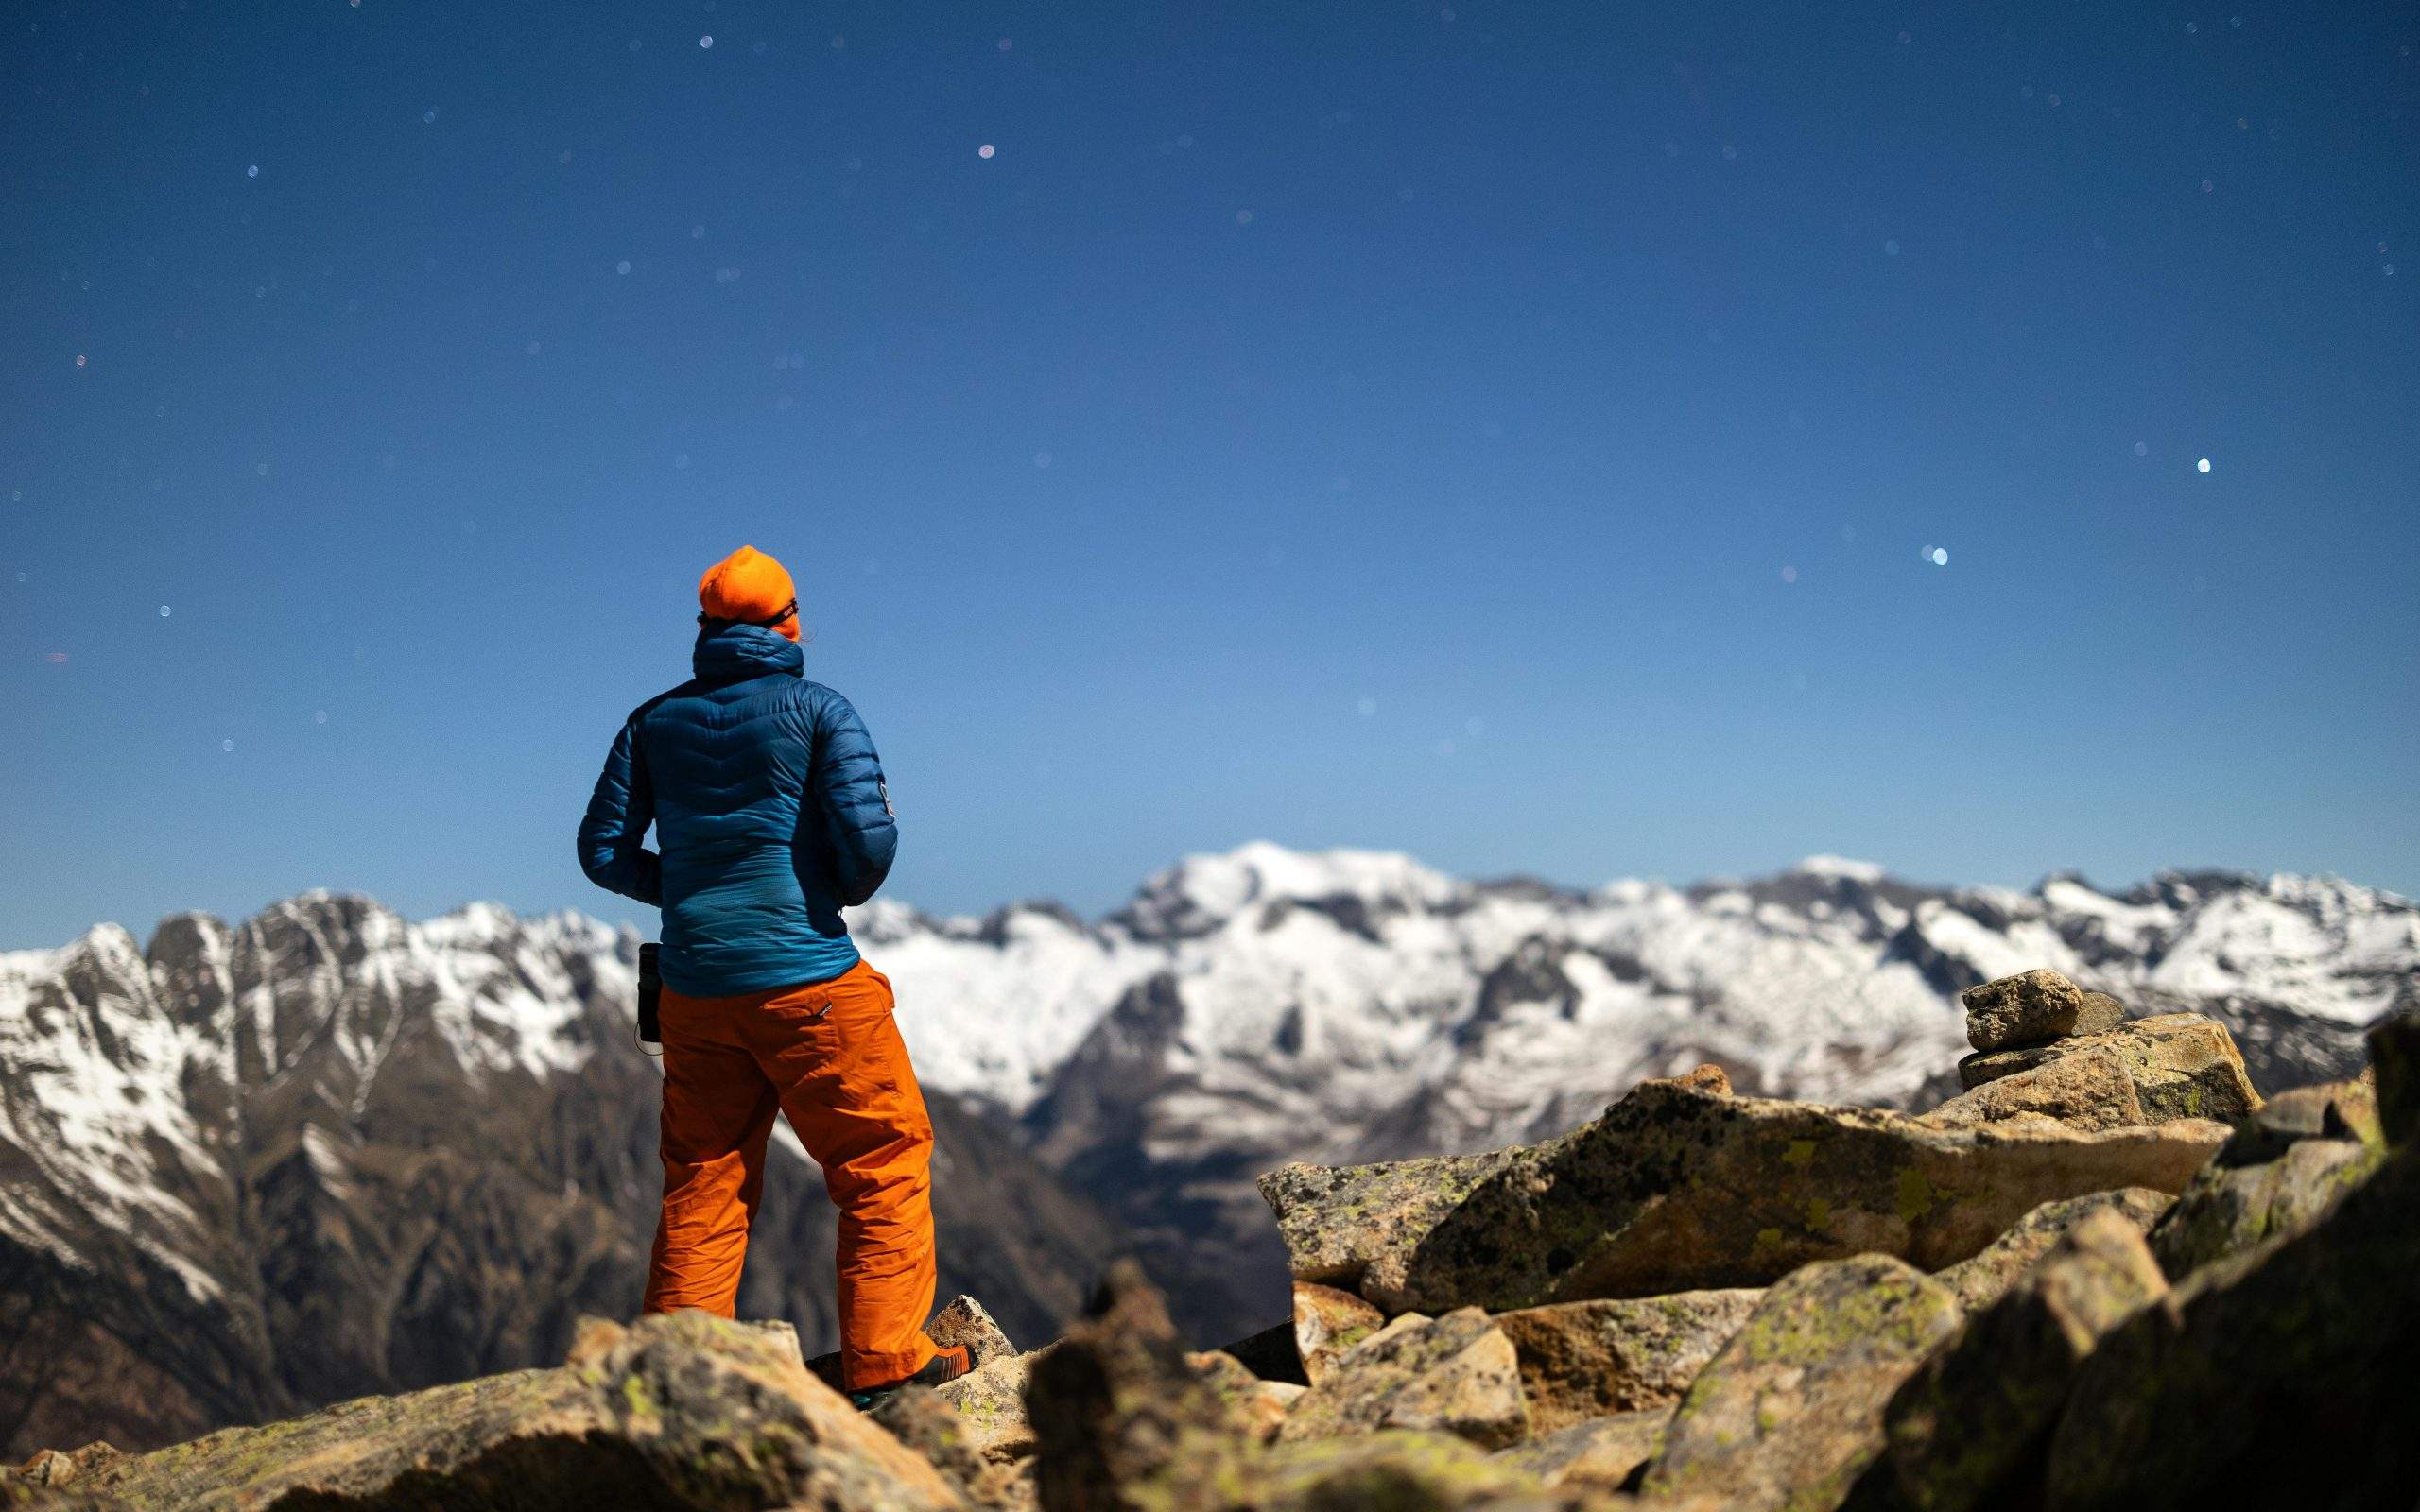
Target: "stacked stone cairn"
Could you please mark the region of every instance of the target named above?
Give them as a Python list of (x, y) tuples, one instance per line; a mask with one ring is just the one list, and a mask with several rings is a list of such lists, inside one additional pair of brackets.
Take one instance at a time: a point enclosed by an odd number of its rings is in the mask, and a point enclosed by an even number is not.
[(2412, 1506), (2420, 1492), (2420, 1009), (2390, 1013), (2370, 1031), (2373, 1066), (2360, 1079), (2259, 1097), (2222, 1025), (2189, 1013), (2143, 1018), (2046, 970), (1970, 989), (1963, 1092), (1924, 1114), (1737, 1096), (1718, 1066), (1638, 1085), (1592, 1123), (1534, 1146), (1356, 1167), (1285, 1166), (1260, 1183), (1292, 1260), (1292, 1315), (1219, 1351), (1188, 1351), (1149, 1280), (1115, 1262), (1087, 1317), (1055, 1345), (1022, 1354), (971, 1298), (953, 1301), (931, 1327), (978, 1352), (973, 1375), (856, 1415), (781, 1331), (690, 1315), (585, 1325), (566, 1365), (356, 1403), (134, 1457), (92, 1445), (0, 1475), (0, 1504), (164, 1509), (349, 1507), (1025, 1509), (1059, 1512), (1342, 1512), (1357, 1509), (2019, 1509)]

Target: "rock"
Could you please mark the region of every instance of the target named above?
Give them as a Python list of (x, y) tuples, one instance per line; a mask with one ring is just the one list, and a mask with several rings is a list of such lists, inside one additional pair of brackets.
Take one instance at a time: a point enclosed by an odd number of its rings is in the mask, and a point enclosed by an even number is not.
[(2167, 1291), (2167, 1282), (2139, 1230), (2115, 1209), (2104, 1207), (2085, 1215), (1991, 1308), (1971, 1318), (1947, 1348), (1928, 1357), (1892, 1398), (1885, 1415), (1887, 1448), (1870, 1477), (1890, 1482), (1904, 1503), (1926, 1512), (1960, 1512), (2008, 1504), (2014, 1491), (2039, 1469), (2042, 1452), (2080, 1365), (2103, 1335)]
[[(1444, 1435), (1396, 1431), (1263, 1446), (1185, 1358), (1159, 1297), (1129, 1263), (1113, 1267), (1088, 1319), (1035, 1362), (1028, 1415), (1041, 1428), (1036, 1480), (1042, 1512), (1331, 1512), (1359, 1506), (1389, 1505), (1455, 1512), (1540, 1489), (1535, 1479), (1490, 1462), (1474, 1446)], [(1426, 1331), (1429, 1320), (1398, 1321), (1386, 1339), (1401, 1341)], [(1503, 1345), (1503, 1379), (1513, 1381), (1509, 1345)], [(1206, 1361), (1205, 1368), (1231, 1379), (1230, 1365)], [(1386, 1347), (1376, 1334), (1359, 1349)], [(1306, 1407), (1313, 1391), (1295, 1400)]]
[(2123, 1006), (2105, 994), (2085, 994), (2071, 980), (2052, 970), (2037, 969), (1969, 988), (1962, 995), (1969, 1043), (1979, 1052), (2037, 1043), (2065, 1037), (2105, 1032), (2124, 1022)]
[(1833, 1507), (1884, 1446), (1883, 1409), (1903, 1382), (1960, 1324), (1959, 1309), (1949, 1291), (1902, 1262), (1880, 1254), (1808, 1264), (1772, 1286), (1744, 1326), (1703, 1370), (1676, 1413), (1640, 1487), (1647, 1499), (1702, 1496), (1737, 1509)]
[(1259, 1383), (1258, 1380), (1239, 1360), (1222, 1351), (1185, 1351), (1182, 1357), (1185, 1367), (1223, 1396), (1235, 1396), (1250, 1391)]
[(1363, 1344), (1373, 1344), (1396, 1338), (1414, 1330), (1424, 1328), (1433, 1320), (1428, 1314), (1416, 1312), (1405, 1312), (1392, 1318), (1380, 1329), (1366, 1338)]
[(2246, 1075), (2241, 1056), (2225, 1027), (2215, 1021), (2193, 1013), (2174, 1013), (2130, 1022), (2118, 1030), (2025, 1047), (1980, 1052), (1958, 1062), (1961, 1079), (1969, 1090), (2062, 1057), (2104, 1049), (2115, 1050), (2125, 1063), (2145, 1114), (2154, 1122), (2187, 1117), (2235, 1121), (2258, 1108), (2261, 1100)]
[(1222, 1351), (1205, 1351), (1185, 1354), (1185, 1366), (1212, 1386), (1246, 1435), (1263, 1443), (1273, 1439), (1285, 1423), (1293, 1404), (1308, 1389), (1292, 1383), (1265, 1382), (1254, 1376), (1239, 1360)]
[(67, 1486), (91, 1469), (127, 1457), (111, 1444), (96, 1440), (69, 1452), (41, 1450), (14, 1469), (0, 1468), (0, 1475), (26, 1486), (52, 1487)]
[(1233, 1355), (1260, 1379), (1306, 1385), (1308, 1380), (1298, 1349), (1295, 1320), (1288, 1319), (1220, 1347), (1221, 1351)]
[(1306, 1388), (1289, 1383), (1262, 1382), (1238, 1360), (1222, 1351), (1189, 1352), (1184, 1357), (1187, 1368), (1212, 1386), (1246, 1435), (1261, 1443), (1274, 1439), (1286, 1421), (1292, 1405)]
[(1703, 1094), (1668, 1083), (1637, 1088), (1595, 1123), (1508, 1162), (1417, 1243), (1399, 1290), (1367, 1294), (1383, 1307), (1439, 1311), (1476, 1303), (1499, 1312), (1557, 1301), (1766, 1284), (1812, 1261), (1879, 1252), (1934, 1270), (1973, 1255), (2034, 1207), (2048, 1200), (2130, 1186), (2179, 1191), (2230, 1132), (2223, 1125), (2186, 1120), (2150, 1127), (2081, 1133), (2038, 1117), (1948, 1130), (1896, 1112)]
[(1545, 1497), (1537, 1479), (1487, 1454), (1468, 1442), (1444, 1435), (1391, 1432), (1352, 1437), (1279, 1443), (1271, 1448), (1220, 1451), (1197, 1446), (1179, 1467), (1150, 1486), (1148, 1501), (1154, 1512), (1552, 1512), (1567, 1503)]
[(1029, 1456), (1010, 1462), (990, 1464), (969, 1497), (977, 1505), (994, 1512), (1040, 1512), (1036, 1462)]
[(1293, 1284), (1293, 1339), (1296, 1357), (1305, 1384), (1316, 1384), (1322, 1379), (1337, 1358), (1380, 1329), (1386, 1318), (1376, 1307), (1357, 1295), (1317, 1283), (1298, 1281)]
[(1533, 1434), (1549, 1434), (1587, 1419), (1669, 1406), (1681, 1399), (1697, 1374), (1749, 1317), (1762, 1294), (1752, 1288), (1688, 1292), (1638, 1299), (1600, 1299), (1553, 1304), (1497, 1314), (1493, 1321), (1512, 1344)]
[(1293, 1383), (1263, 1381), (1255, 1383), (1241, 1404), (1241, 1413), (1253, 1436), (1261, 1442), (1273, 1442), (1280, 1434), (1293, 1408), (1310, 1388)]
[(1004, 1462), (1031, 1454), (1036, 1439), (1027, 1416), (1026, 1394), (1033, 1366), (1044, 1350), (987, 1361), (969, 1374), (932, 1389), (936, 1399), (959, 1413), (969, 1447), (988, 1461)]
[(1247, 1441), (1246, 1428), (1210, 1383), (1189, 1367), (1164, 1299), (1132, 1261), (1122, 1260), (1112, 1264), (1082, 1322), (1031, 1363), (1026, 1416), (1035, 1430), (1039, 1501), (1048, 1512), (1140, 1511), (1149, 1488), (1181, 1458), (1212, 1459)]
[[(2080, 1023), (2088, 1022), (2113, 1029), (2126, 1021), (2127, 1007), (2120, 1000), (2105, 992), (2087, 990), (2083, 993), (2084, 1008)], [(2078, 1032), (2102, 1032), (2100, 1028)]]
[[(2150, 1236), (2152, 1247), (2169, 1278), (2179, 1280), (2205, 1263), (2247, 1250), (2277, 1235), (2301, 1231), (2315, 1223), (2338, 1198), (2372, 1169), (2379, 1152), (2354, 1140), (2308, 1139), (2293, 1143), (2273, 1159), (2243, 1165), (2229, 1160), (2236, 1140), (2189, 1184)], [(2265, 1135), (2254, 1141), (2255, 1148), (2266, 1143)]]
[(2366, 1038), (2383, 1136), (2392, 1144), (2409, 1143), (2420, 1135), (2420, 993), (2407, 988), (2395, 1005), (2367, 1031)]
[(826, 1508), (903, 1509), (950, 1506), (958, 1500), (926, 1462), (866, 1420), (843, 1397), (825, 1389), (803, 1369), (795, 1342), (760, 1330), (749, 1334), (700, 1312), (640, 1318), (600, 1357), (562, 1368), (588, 1389), (676, 1499), (707, 1508), (749, 1502)]
[(804, 1363), (805, 1358), (795, 1325), (786, 1319), (736, 1320), (734, 1327), (754, 1331), (768, 1342)]
[(1256, 1186), (1274, 1214), (1294, 1279), (1362, 1291), (1365, 1278), (1375, 1268), (1383, 1284), (1399, 1285), (1403, 1262), (1416, 1243), (1479, 1183), (1525, 1153), (1517, 1147), (1482, 1154), (1331, 1167), (1294, 1162), (1262, 1176)]
[(939, 1348), (968, 1347), (977, 1365), (1018, 1354), (1017, 1347), (993, 1316), (975, 1297), (960, 1294), (942, 1306), (926, 1324), (925, 1331)]
[(1280, 1436), (1290, 1441), (1399, 1429), (1449, 1434), (1487, 1448), (1499, 1448), (1526, 1437), (1530, 1430), (1515, 1352), (1509, 1339), (1479, 1309), (1472, 1308), (1409, 1323), (1400, 1319), (1343, 1353), (1294, 1405)]
[(2275, 1159), (2295, 1142), (2317, 1139), (2353, 1141), (2375, 1146), (2383, 1146), (2375, 1086), (2366, 1078), (2356, 1078), (2291, 1089), (2265, 1101), (2258, 1110), (2240, 1123), (2220, 1160), (2230, 1163), (2246, 1164)]
[(1937, 1272), (1935, 1279), (1952, 1289), (1969, 1317), (1987, 1309), (2083, 1220), (2096, 1212), (2113, 1212), (2140, 1233), (2147, 1233), (2176, 1200), (2170, 1194), (2143, 1188), (2129, 1188), (2049, 1202), (2031, 1211), (1976, 1256)]
[[(1374, 1300), (1400, 1293), (1412, 1248), (1474, 1189), (1510, 1165), (1535, 1160), (1557, 1142), (1477, 1154), (1334, 1167), (1296, 1162), (1260, 1177), (1257, 1189), (1276, 1217), (1293, 1278), (1353, 1291)], [(1732, 1090), (1727, 1074), (1719, 1065), (1704, 1062), (1679, 1077), (1644, 1080), (1635, 1088), (1683, 1088), (1712, 1097), (1728, 1097)]]
[(1733, 1088), (1726, 1071), (1720, 1064), (1705, 1062), (1678, 1076), (1660, 1079), (1666, 1082), (1718, 1095), (1727, 1096), (1733, 1094)]
[(2052, 1508), (2409, 1507), (2420, 1480), (2420, 1394), (2410, 1387), (2420, 1349), (2420, 1145), (2398, 1146), (2316, 1226), (2206, 1266), (2104, 1338), (2079, 1373), (2052, 1438), (2048, 1466), (2048, 1505)]
[(2072, 1127), (2089, 1130), (2134, 1126), (2149, 1123), (2123, 1058), (2114, 1050), (2104, 1047), (2053, 1058), (2034, 1067), (1986, 1083), (1945, 1102), (1923, 1116), (1925, 1123), (1943, 1127), (1965, 1127), (2030, 1113), (2050, 1117)]
[(965, 1419), (930, 1389), (911, 1385), (895, 1392), (868, 1411), (867, 1416), (927, 1462), (964, 1495), (973, 1496), (984, 1481), (989, 1463), (968, 1435)]
[(160, 1512), (279, 1505), (509, 1505), (539, 1512), (613, 1506), (716, 1509), (741, 1505), (908, 1512), (958, 1507), (959, 1496), (932, 1467), (810, 1376), (777, 1338), (696, 1312), (645, 1317), (627, 1329), (584, 1327), (579, 1359), (558, 1368), (515, 1371), (401, 1396), (359, 1399), (282, 1424), (228, 1430), (151, 1453), (102, 1463), (80, 1473), (75, 1486)]
[(19, 1469), (0, 1465), (0, 1508), (12, 1512), (144, 1512), (124, 1500), (74, 1486), (55, 1487), (39, 1486), (19, 1478)]
[(1622, 1489), (1657, 1452), (1673, 1411), (1668, 1407), (1620, 1413), (1575, 1423), (1495, 1453), (1497, 1463), (1533, 1476), (1548, 1487), (1564, 1486), (1607, 1491)]

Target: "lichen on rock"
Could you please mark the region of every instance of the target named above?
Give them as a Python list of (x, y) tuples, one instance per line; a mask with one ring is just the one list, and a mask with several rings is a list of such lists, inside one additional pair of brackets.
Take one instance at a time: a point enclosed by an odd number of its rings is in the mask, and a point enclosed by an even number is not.
[(1495, 1459), (1504, 1466), (1536, 1477), (1548, 1487), (1565, 1486), (1609, 1492), (1629, 1486), (1660, 1448), (1674, 1409), (1667, 1407), (1626, 1412), (1577, 1421), (1496, 1453)]
[(2095, 1212), (2113, 1212), (2139, 1232), (2149, 1232), (2176, 1200), (2171, 1194), (2144, 1188), (2125, 1188), (2050, 1202), (2031, 1211), (1978, 1254), (1936, 1273), (1936, 1279), (1951, 1288), (1969, 1315), (1979, 1314), (1994, 1303), (2074, 1228)]
[(2314, 1226), (2207, 1265), (2106, 1336), (2080, 1370), (2050, 1442), (2047, 1503), (2055, 1509), (2246, 1506), (2405, 1507), (2420, 1484), (2420, 1393), (2409, 1388), (2420, 1347), (2420, 1145), (2398, 1146)]
[(1599, 1299), (1553, 1304), (1497, 1314), (1493, 1320), (1513, 1345), (1533, 1434), (1547, 1435), (1591, 1418), (1668, 1407), (1678, 1401), (1701, 1370), (1749, 1317), (1762, 1295), (1756, 1289), (1721, 1289), (1632, 1299)]
[[(2192, 1181), (2151, 1234), (2152, 1246), (2169, 1278), (2179, 1280), (2207, 1263), (2249, 1250), (2267, 1241), (2308, 1228), (2376, 1165), (2383, 1151), (2354, 1139), (2312, 1139), (2296, 1140), (2268, 1160), (2245, 1162), (2230, 1160), (2230, 1154), (2267, 1153), (2273, 1134), (2255, 1128), (2249, 1141), (2241, 1131)], [(2238, 1142), (2251, 1146), (2237, 1152)]]
[(807, 1373), (793, 1346), (748, 1326), (686, 1312), (645, 1318), (627, 1328), (603, 1323), (581, 1328), (575, 1358), (562, 1366), (505, 1373), (406, 1395), (360, 1399), (282, 1423), (228, 1430), (148, 1454), (115, 1459), (79, 1475), (75, 1489), (159, 1512), (276, 1505), (618, 1507), (665, 1512), (745, 1505), (792, 1505), (838, 1512), (937, 1512), (959, 1505), (959, 1496), (929, 1465)]
[(2129, 1022), (2113, 1032), (2066, 1038), (2032, 1045), (1979, 1052), (1959, 1061), (1959, 1074), (1968, 1090), (2075, 1055), (2110, 1051), (2118, 1054), (2135, 1086), (2143, 1112), (2152, 1121), (2190, 1118), (2236, 1121), (2257, 1109), (2262, 1100), (2248, 1079), (2241, 1055), (2224, 1025), (2196, 1013), (2173, 1013)]
[(2039, 1117), (1947, 1130), (1901, 1113), (1752, 1098), (1714, 1097), (1664, 1082), (1637, 1088), (1598, 1121), (1504, 1165), (1416, 1245), (1402, 1287), (1372, 1297), (1385, 1307), (1441, 1311), (1471, 1303), (1503, 1311), (1556, 1301), (1767, 1284), (1810, 1262), (1878, 1252), (1934, 1270), (1973, 1255), (2041, 1202), (2131, 1186), (2179, 1191), (2230, 1132), (2223, 1125), (2194, 1121), (2096, 1132), (2078, 1131)]
[(2138, 1228), (2117, 1208), (2104, 1206), (2086, 1213), (1992, 1306), (1972, 1316), (1945, 1348), (1928, 1357), (1891, 1399), (1885, 1414), (1887, 1449), (1871, 1475), (1921, 1512), (1965, 1512), (2002, 1504), (2038, 1459), (2080, 1365), (2103, 1335), (2164, 1293), (2168, 1286)]
[(1293, 1408), (1279, 1436), (1288, 1442), (1397, 1429), (1450, 1434), (1487, 1448), (1499, 1448), (1526, 1437), (1531, 1429), (1514, 1348), (1481, 1310), (1472, 1307), (1404, 1326), (1404, 1319), (1342, 1353)]
[(1958, 1306), (1948, 1290), (1898, 1259), (1869, 1255), (1806, 1265), (1772, 1287), (1744, 1325), (1700, 1375), (1672, 1419), (1641, 1487), (1650, 1500), (1700, 1495), (1738, 1509), (1831, 1508), (1884, 1446), (1883, 1409), (1895, 1390), (1961, 1323)]
[(1974, 1088), (1939, 1105), (1923, 1116), (1925, 1123), (1943, 1127), (1968, 1127), (2028, 1114), (2046, 1116), (2075, 1128), (2090, 1130), (2141, 1125), (2150, 1122), (2123, 1058), (2114, 1049), (2104, 1046), (2057, 1057)]

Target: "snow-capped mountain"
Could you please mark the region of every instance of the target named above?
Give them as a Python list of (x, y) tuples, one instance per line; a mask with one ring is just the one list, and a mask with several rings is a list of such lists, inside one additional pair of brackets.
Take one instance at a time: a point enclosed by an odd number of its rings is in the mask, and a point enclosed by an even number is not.
[(2420, 908), (2398, 897), (2328, 878), (2167, 874), (2118, 895), (2060, 876), (2033, 890), (1916, 887), (1858, 863), (1819, 856), (1772, 878), (1676, 887), (1627, 880), (1583, 893), (1527, 882), (1459, 882), (1396, 854), (1340, 851), (1311, 856), (1258, 844), (1185, 861), (1150, 880), (1127, 908), (1090, 927), (1051, 907), (1010, 908), (978, 922), (925, 920), (899, 909), (865, 920), (869, 946), (900, 986), (911, 1047), (938, 1080), (1021, 1117), (1045, 1162), (1120, 1212), (1165, 1271), (1199, 1273), (1197, 1329), (1232, 1319), (1219, 1286), (1271, 1309), (1282, 1295), (1278, 1256), (1251, 1178), (1285, 1160), (1351, 1160), (1484, 1148), (1542, 1137), (1585, 1121), (1636, 1080), (1715, 1059), (1742, 1089), (1808, 1098), (1899, 1105), (1933, 1101), (1965, 1046), (1957, 992), (1996, 975), (2046, 964), (2150, 1012), (2191, 1006), (2234, 1026), (2257, 1081), (2274, 1089), (2358, 1067), (2360, 1029), (2420, 977)]
[[(2420, 981), (2420, 907), (2337, 879), (2169, 873), (2118, 894), (2061, 876), (2031, 891), (1912, 886), (1858, 863), (1818, 857), (1772, 877), (1684, 887), (1621, 881), (1592, 891), (1449, 878), (1399, 854), (1253, 846), (1179, 863), (1098, 922), (1046, 903), (942, 919), (884, 901), (855, 915), (860, 942), (899, 988), (902, 1024), (943, 1125), (938, 1183), (950, 1276), (1032, 1332), (1073, 1304), (1088, 1270), (1132, 1236), (1201, 1343), (1217, 1343), (1283, 1313), (1283, 1263), (1251, 1178), (1282, 1160), (1366, 1159), (1494, 1146), (1577, 1125), (1639, 1078), (1717, 1059), (1742, 1089), (1878, 1104), (1928, 1100), (1965, 1046), (1955, 992), (1996, 974), (2048, 964), (2147, 1011), (2192, 1006), (2234, 1025), (2256, 1081), (2269, 1091), (2358, 1066), (2360, 1028)], [(653, 1070), (628, 1043), (635, 938), (570, 914), (525, 920), (485, 904), (413, 925), (362, 900), (307, 896), (234, 928), (194, 915), (163, 922), (147, 950), (110, 925), (61, 950), (0, 957), (0, 1382), (45, 1383), (0, 1401), (0, 1439), (76, 1439), (78, 1413), (120, 1412), (129, 1439), (544, 1357), (579, 1311), (627, 1310), (651, 1220)], [(828, 1229), (804, 1156), (785, 1145), (742, 1305), (828, 1335)]]
[[(483, 904), (416, 925), (361, 899), (311, 895), (277, 905), (238, 927), (193, 914), (164, 920), (146, 949), (110, 924), (60, 950), (0, 955), (0, 1452), (99, 1438), (143, 1446), (331, 1401), (559, 1359), (579, 1314), (627, 1314), (638, 1297), (661, 1180), (655, 1168), (656, 1070), (632, 1040), (636, 936), (570, 915), (526, 920)], [(1115, 1221), (1056, 1183), (1007, 1131), (934, 1091), (944, 1284), (982, 1295), (1011, 1327), (1044, 1333), (1073, 1312), (1100, 1264), (1127, 1246)], [(832, 1341), (832, 1225), (819, 1175), (786, 1129), (772, 1155), (740, 1305), (750, 1315), (792, 1317), (812, 1347)]]
[[(1861, 863), (1817, 856), (1773, 877), (1677, 887), (1627, 880), (1583, 893), (1528, 881), (1460, 882), (1398, 854), (1342, 850), (1310, 855), (1258, 842), (1229, 853), (1193, 857), (1150, 879), (1128, 906), (1094, 924), (1051, 904), (1016, 904), (982, 919), (932, 919), (886, 902), (857, 912), (854, 928), (901, 989), (903, 1025), (927, 1080), (1044, 1125), (1080, 1061), (1159, 997), (1175, 1005), (1169, 1059), (1216, 1101), (1232, 1077), (1253, 1108), (1219, 1106), (1215, 1143), (1291, 1131), (1306, 1116), (1339, 1156), (1365, 1152), (1369, 1140), (1424, 1149), (1513, 1140), (1685, 1057), (1720, 1059), (1741, 1084), (1789, 1095), (1905, 1103), (1963, 1052), (1957, 991), (1999, 973), (2045, 964), (2146, 1007), (2185, 1004), (2275, 1023), (2260, 1040), (2285, 1074), (2297, 1053), (2332, 1057), (2420, 970), (2420, 908), (2395, 895), (2328, 878), (2169, 873), (2118, 895), (2062, 875), (2031, 891), (1913, 886)], [(1154, 1144), (1192, 1145), (1163, 1119)]]

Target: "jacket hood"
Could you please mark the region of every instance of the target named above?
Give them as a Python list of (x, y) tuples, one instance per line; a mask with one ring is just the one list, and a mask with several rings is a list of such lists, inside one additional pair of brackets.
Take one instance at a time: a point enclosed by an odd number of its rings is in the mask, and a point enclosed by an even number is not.
[(779, 673), (803, 676), (804, 653), (802, 645), (769, 628), (750, 624), (728, 624), (700, 628), (693, 649), (692, 669), (699, 679), (712, 683), (726, 683)]

